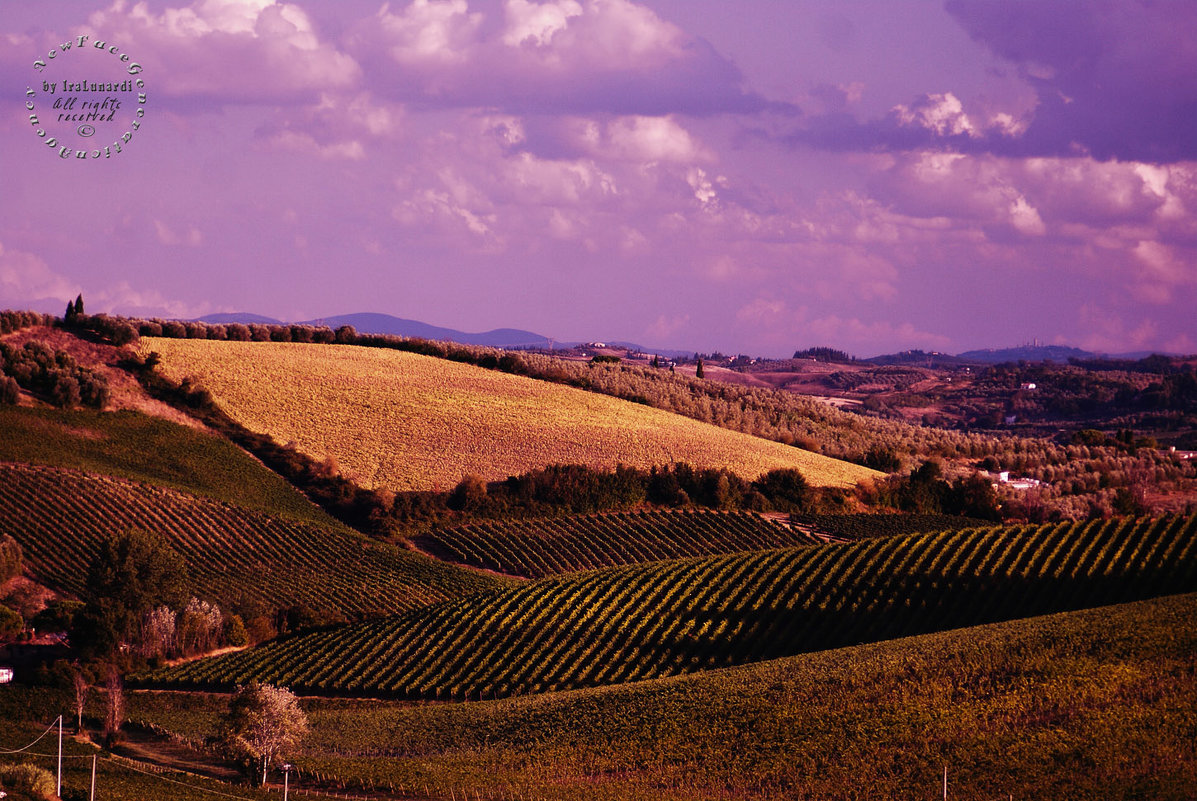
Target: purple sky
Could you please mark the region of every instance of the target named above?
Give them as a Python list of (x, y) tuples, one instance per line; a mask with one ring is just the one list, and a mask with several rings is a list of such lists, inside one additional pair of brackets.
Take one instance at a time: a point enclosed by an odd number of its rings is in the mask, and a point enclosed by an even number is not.
[[(291, 320), (373, 310), (470, 331), (516, 326), (560, 339), (627, 339), (646, 345), (780, 356), (802, 347), (828, 344), (864, 356), (913, 348), (953, 351), (1039, 340), (1105, 351), (1197, 351), (1197, 3), (1190, 0), (912, 0), (583, 0), (159, 1), (85, 5), (65, 1), (6, 3), (0, 16), (0, 70), (9, 108), (0, 118), (0, 308), (59, 307), (82, 290), (89, 311), (184, 317), (242, 309)], [(144, 67), (145, 121), (120, 155), (98, 160), (61, 160), (28, 123), (24, 92), (34, 87), (39, 111), (53, 103), (42, 80), (123, 79), (122, 52)], [(111, 141), (132, 119), (136, 96), (129, 95), (118, 120), (85, 141), (65, 122), (49, 132), (72, 144)], [(119, 51), (74, 50), (36, 71), (32, 63), (72, 35), (104, 40)]]

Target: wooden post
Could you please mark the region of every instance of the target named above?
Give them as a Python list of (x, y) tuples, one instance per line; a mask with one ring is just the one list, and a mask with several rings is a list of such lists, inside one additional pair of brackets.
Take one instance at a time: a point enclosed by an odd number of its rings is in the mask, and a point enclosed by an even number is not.
[(90, 790), (89, 799), (91, 801), (95, 801), (96, 770), (97, 764), (97, 755), (93, 753), (93, 760), (91, 772)]

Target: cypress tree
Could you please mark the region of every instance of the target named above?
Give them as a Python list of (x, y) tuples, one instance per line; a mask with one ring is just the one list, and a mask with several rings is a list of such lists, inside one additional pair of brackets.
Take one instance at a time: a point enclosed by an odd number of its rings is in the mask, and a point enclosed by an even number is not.
[(700, 379), (704, 379), (704, 368), (702, 360), (698, 358), (696, 369), (696, 378)]

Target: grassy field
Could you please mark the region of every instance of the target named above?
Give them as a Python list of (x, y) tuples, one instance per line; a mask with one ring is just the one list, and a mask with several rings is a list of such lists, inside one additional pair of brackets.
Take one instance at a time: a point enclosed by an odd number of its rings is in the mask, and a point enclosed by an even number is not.
[(416, 698), (483, 698), (623, 683), (928, 632), (1197, 589), (1197, 516), (965, 530), (611, 568), (549, 579), (430, 606), (399, 616), (275, 640), (257, 648), (147, 673), (138, 680), (160, 686), (222, 689), (251, 680), (287, 684), (301, 692)]
[[(314, 732), (294, 760), (304, 772), (341, 776), (350, 792), (362, 785), (392, 785), (439, 798), (608, 799), (939, 799), (943, 767), (949, 767), (950, 798), (962, 801), (1043, 798), (1095, 801), (1191, 799), (1197, 778), (1197, 595), (1186, 595), (983, 626), (815, 653), (711, 672), (619, 686), (496, 701), (420, 705), (311, 699), (305, 702)], [(226, 701), (220, 696), (137, 691), (132, 697), (130, 717), (153, 720), (194, 740), (208, 735)]]
[(501, 586), (502, 580), (373, 540), (341, 527), (321, 527), (159, 487), (61, 469), (0, 463), (0, 535), (11, 534), (23, 548), (27, 570), (37, 581), (57, 591), (83, 596), (87, 568), (107, 537), (135, 528), (159, 534), (185, 559), (193, 594), (222, 603), (253, 601), (272, 609), (300, 604), (341, 614), (350, 619), (396, 612)]
[(284, 516), (332, 529), (346, 531), (345, 526), (305, 498), (285, 480), (223, 438), (135, 411), (101, 412), (86, 410), (71, 411), (0, 406), (0, 462), (15, 462), (75, 469), (173, 488), (275, 515)]
[(363, 487), (397, 490), (450, 489), (467, 473), (493, 481), (551, 464), (573, 463), (608, 469), (620, 464), (643, 468), (675, 462), (730, 470), (751, 480), (773, 468), (798, 468), (814, 486), (847, 486), (879, 474), (862, 467), (607, 396), (422, 355), (348, 346), (145, 338), (140, 349), (161, 354), (163, 372), (174, 381), (193, 376), (214, 395), (218, 404), (240, 424), (284, 443), (292, 442), (315, 459), (331, 458)]

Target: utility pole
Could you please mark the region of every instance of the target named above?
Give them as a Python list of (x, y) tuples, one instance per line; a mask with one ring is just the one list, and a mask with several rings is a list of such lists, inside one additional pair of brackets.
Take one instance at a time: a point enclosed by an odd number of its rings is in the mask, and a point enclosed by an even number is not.
[(89, 801), (95, 801), (96, 768), (97, 762), (97, 755), (93, 753), (93, 760), (91, 772), (90, 792)]
[(283, 801), (287, 801), (289, 789), (289, 773), (293, 766), (289, 763), (285, 763), (281, 766), (284, 772), (284, 797)]
[(943, 780), (943, 801), (947, 801), (948, 797), (948, 769), (946, 763), (944, 767)]
[(61, 799), (62, 777), (62, 743), (63, 721), (63, 715), (58, 716), (58, 745), (57, 768), (57, 795)]

